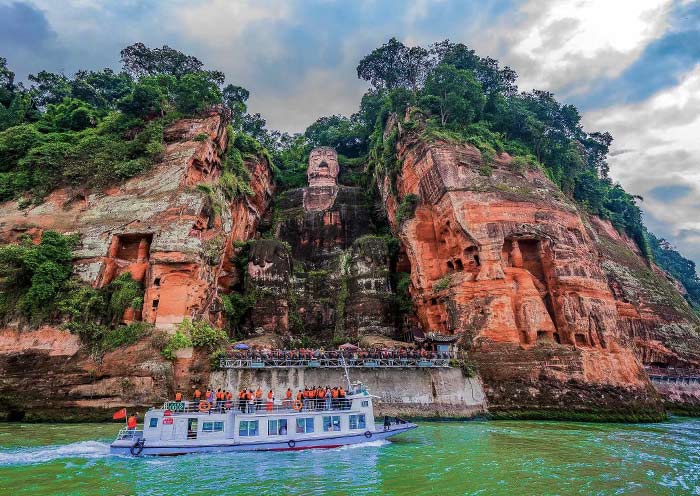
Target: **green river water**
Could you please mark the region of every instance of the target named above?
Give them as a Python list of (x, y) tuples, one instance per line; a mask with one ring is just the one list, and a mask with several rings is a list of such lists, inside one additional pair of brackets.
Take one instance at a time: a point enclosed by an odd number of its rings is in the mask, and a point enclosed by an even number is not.
[(0, 424), (0, 495), (105, 495), (146, 494), (150, 495), (317, 494), (359, 495), (364, 494), (420, 495), (505, 494), (521, 495), (610, 494), (635, 495), (700, 494), (700, 419), (675, 418), (667, 423), (640, 425), (549, 422), (421, 422), (418, 429), (386, 441), (328, 450), (190, 455), (171, 458), (130, 458), (109, 456), (108, 445), (120, 426), (105, 424)]

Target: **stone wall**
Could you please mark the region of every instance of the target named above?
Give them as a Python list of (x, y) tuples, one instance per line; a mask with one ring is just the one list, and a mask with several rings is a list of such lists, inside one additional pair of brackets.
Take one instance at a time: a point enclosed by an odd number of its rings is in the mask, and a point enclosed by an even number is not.
[[(375, 415), (395, 415), (416, 418), (470, 418), (485, 413), (485, 397), (479, 378), (466, 378), (460, 369), (452, 368), (426, 369), (349, 369), (351, 381), (359, 381), (366, 385), (370, 393), (380, 397), (375, 406)], [(223, 388), (236, 392), (241, 388), (254, 388), (261, 387), (265, 393), (271, 388), (280, 399), (288, 386), (295, 392), (307, 386), (320, 385), (324, 386), (347, 385), (343, 369), (246, 369), (215, 372), (211, 373), (211, 386), (216, 389)]]

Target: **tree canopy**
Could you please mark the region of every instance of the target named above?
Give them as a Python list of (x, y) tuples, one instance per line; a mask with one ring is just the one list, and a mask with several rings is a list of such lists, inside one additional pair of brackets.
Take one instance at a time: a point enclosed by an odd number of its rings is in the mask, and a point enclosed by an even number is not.
[(165, 125), (178, 117), (194, 115), (210, 107), (222, 104), (229, 107), (239, 130), (247, 117), (245, 102), (250, 94), (245, 88), (231, 84), (224, 86), (224, 73), (205, 69), (203, 63), (196, 58), (166, 46), (152, 49), (140, 42), (121, 50), (123, 70), (118, 73), (109, 68), (98, 71), (80, 69), (72, 76), (44, 71), (28, 75), (29, 87), (16, 83), (14, 74), (7, 66), (6, 59), (0, 57), (0, 201), (21, 198), (23, 203), (39, 201), (56, 186), (67, 185), (81, 189), (107, 186), (123, 180), (145, 170), (162, 155), (162, 132)]

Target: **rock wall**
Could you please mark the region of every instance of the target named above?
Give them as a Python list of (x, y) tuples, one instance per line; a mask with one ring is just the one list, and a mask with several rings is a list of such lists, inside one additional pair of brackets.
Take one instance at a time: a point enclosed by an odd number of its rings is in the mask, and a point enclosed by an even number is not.
[(163, 359), (151, 338), (107, 354), (97, 360), (81, 347), (78, 337), (68, 332), (49, 327), (43, 327), (35, 331), (0, 330), (0, 420), (48, 421), (63, 422), (82, 420), (108, 420), (118, 408), (145, 409), (166, 399), (173, 387), (173, 372), (171, 363)]
[[(396, 152), (401, 167), (394, 184), (389, 175), (380, 179), (380, 189), (387, 212), (402, 241), (411, 267), (412, 295), (423, 330), (459, 336), (458, 343), (476, 363), (481, 374), (491, 413), (507, 416), (576, 416), (597, 412), (600, 418), (654, 419), (663, 416), (660, 400), (642, 368), (643, 353), (636, 355), (622, 309), (627, 308), (611, 288), (610, 272), (605, 270), (608, 255), (600, 249), (601, 237), (572, 203), (537, 169), (528, 168), (504, 153), (485, 164), (478, 149), (471, 146), (419, 139), (415, 132), (400, 135)], [(420, 199), (412, 217), (399, 224), (396, 219), (397, 207), (409, 193)], [(663, 334), (662, 327), (671, 323), (655, 311), (655, 332)], [(674, 324), (692, 327), (696, 324), (687, 316)], [(637, 254), (633, 255), (637, 264), (645, 264)]]
[[(485, 414), (485, 398), (479, 379), (465, 377), (460, 369), (406, 369), (398, 370), (384, 369), (378, 370), (352, 369), (350, 373), (352, 381), (362, 381), (373, 395), (379, 396), (375, 406), (375, 415), (405, 416), (415, 418), (468, 418)], [(255, 388), (259, 386), (265, 391), (273, 389), (279, 398), (289, 386), (295, 392), (307, 386), (319, 385), (326, 386), (346, 384), (345, 374), (342, 369), (273, 369), (269, 370), (235, 370), (211, 373), (211, 387), (237, 391), (241, 388)]]
[(310, 186), (284, 192), (276, 199), (271, 230), (275, 240), (258, 240), (251, 244), (248, 266), (248, 290), (255, 293), (255, 306), (250, 315), (249, 325), (252, 332), (311, 337), (320, 342), (328, 342), (334, 337), (375, 335), (393, 337), (396, 330), (391, 306), (393, 291), (390, 282), (391, 263), (386, 239), (374, 235), (379, 229), (379, 222), (374, 215), (371, 199), (361, 188), (337, 185), (339, 167), (336, 153), (332, 148), (322, 147), (311, 151), (307, 175)]
[[(143, 320), (168, 333), (185, 318), (201, 317), (219, 324), (223, 319), (217, 297), (220, 292), (228, 292), (238, 275), (231, 262), (235, 249), (234, 242), (254, 237), (259, 219), (268, 208), (273, 190), (270, 167), (264, 158), (247, 158), (244, 165), (250, 170), (253, 195), (228, 202), (216, 188), (198, 188), (197, 185), (213, 185), (221, 174), (220, 158), (227, 144), (226, 123), (219, 113), (213, 112), (201, 118), (179, 120), (164, 131), (166, 145), (163, 159), (147, 172), (111, 189), (76, 199), (74, 192), (64, 189), (54, 191), (44, 204), (20, 211), (16, 202), (0, 203), (0, 243), (13, 242), (24, 232), (37, 239), (45, 229), (80, 234), (80, 244), (74, 254), (75, 273), (94, 287), (103, 287), (121, 273), (128, 272), (145, 286), (143, 312), (139, 315), (125, 314), (124, 321)], [(162, 400), (175, 388), (187, 387), (208, 372), (208, 358), (193, 355), (191, 349), (180, 352), (174, 365), (159, 356), (162, 346), (149, 337), (131, 347), (118, 350), (103, 357), (93, 357), (80, 347), (75, 336), (55, 328), (45, 328), (39, 331), (8, 329), (0, 332), (0, 367), (3, 376), (0, 382), (0, 403), (13, 412), (4, 415), (50, 416), (55, 408), (80, 409), (89, 416), (120, 405), (149, 405)]]

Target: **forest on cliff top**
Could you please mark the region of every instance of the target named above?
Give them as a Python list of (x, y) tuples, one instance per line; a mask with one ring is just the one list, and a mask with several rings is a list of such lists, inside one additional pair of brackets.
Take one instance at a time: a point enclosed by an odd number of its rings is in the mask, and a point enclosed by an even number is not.
[[(248, 90), (233, 84), (225, 85), (224, 73), (204, 68), (202, 61), (166, 46), (153, 49), (137, 42), (121, 51), (122, 70), (82, 70), (71, 76), (43, 71), (28, 77), (29, 87), (17, 82), (5, 59), (0, 58), (0, 201), (17, 200), (20, 210), (41, 203), (54, 187), (70, 187), (78, 197), (146, 171), (163, 154), (163, 129), (175, 119), (198, 115), (214, 106), (230, 118), (230, 142), (223, 163), (221, 186), (229, 198), (252, 193), (242, 158), (247, 155), (265, 156), (270, 160), (279, 190), (305, 186), (308, 154), (314, 146), (332, 146), (338, 151), (343, 169), (341, 183), (365, 186), (376, 193), (376, 177), (380, 174), (395, 178), (399, 171), (395, 153), (396, 135), (383, 136), (389, 115), (410, 116), (407, 125), (419, 125), (411, 116), (419, 116), (422, 139), (470, 143), (482, 152), (484, 176), (490, 174), (489, 162), (500, 152), (508, 152), (519, 167), (539, 168), (584, 211), (610, 221), (619, 230), (632, 238), (648, 261), (653, 259), (683, 284), (689, 301), (697, 308), (700, 301), (700, 283), (693, 263), (644, 228), (637, 198), (608, 177), (607, 153), (613, 137), (607, 132), (585, 132), (577, 108), (558, 102), (549, 91), (518, 92), (516, 72), (488, 57), (481, 57), (464, 44), (442, 41), (427, 47), (408, 47), (393, 38), (363, 58), (357, 67), (358, 77), (371, 83), (356, 112), (349, 117), (336, 115), (319, 118), (302, 133), (292, 135), (268, 129), (261, 115), (247, 113)], [(58, 316), (83, 322), (75, 330), (109, 347), (135, 339), (141, 329), (110, 335), (109, 320), (118, 318), (127, 306), (138, 306), (143, 290), (125, 278), (97, 291), (78, 285), (71, 276), (71, 247), (75, 239), (47, 232), (39, 245), (29, 243), (0, 247), (0, 283), (5, 290), (0, 300), (0, 312), (4, 320), (19, 310), (35, 323)]]

